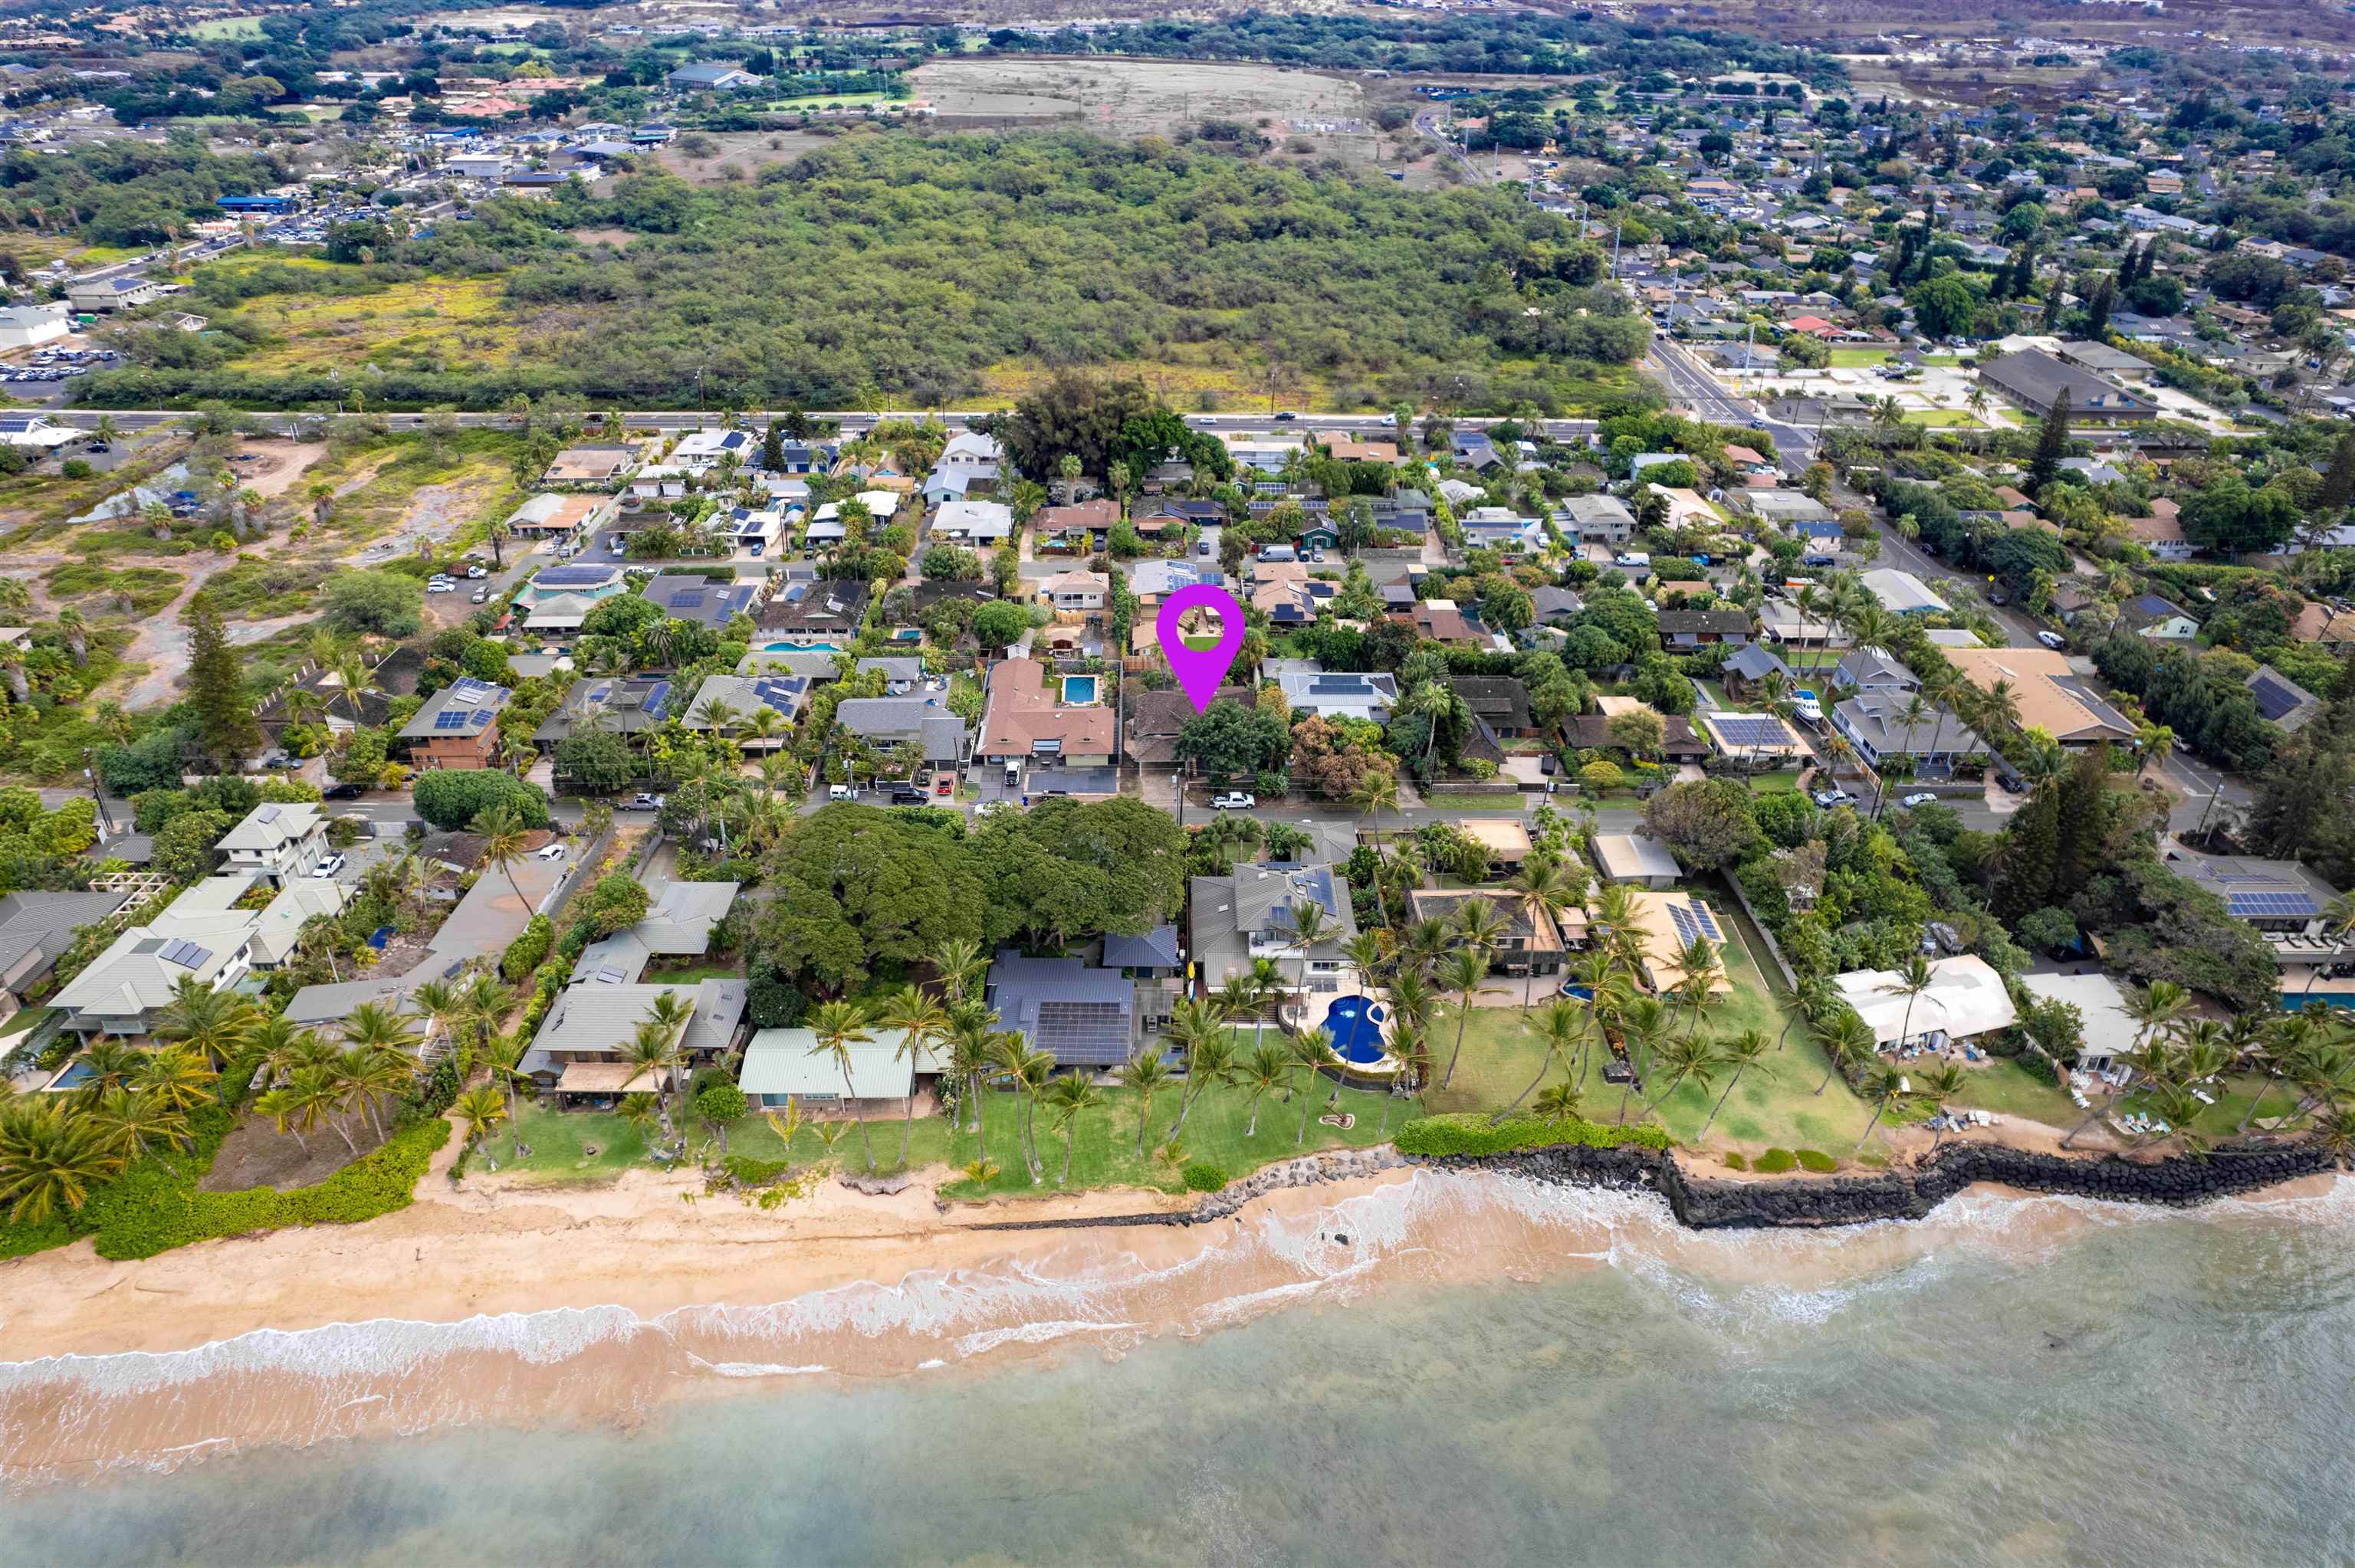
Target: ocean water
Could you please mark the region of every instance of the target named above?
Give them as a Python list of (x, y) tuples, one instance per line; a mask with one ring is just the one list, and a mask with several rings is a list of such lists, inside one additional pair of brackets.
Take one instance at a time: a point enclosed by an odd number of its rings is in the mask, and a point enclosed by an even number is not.
[[(2355, 1196), (2218, 1205), (2186, 1214), (1974, 1193), (1925, 1224), (1820, 1234), (1687, 1235), (1649, 1199), (1432, 1174), (1316, 1212), (1272, 1217), (1159, 1263), (1081, 1253), (996, 1276), (903, 1281), (745, 1312), (489, 1320), (427, 1343), (419, 1326), (368, 1326), (217, 1347), (202, 1355), (0, 1368), (0, 1563), (53, 1564), (829, 1563), (1465, 1564), (2328, 1564), (2355, 1557)], [(320, 1414), (346, 1399), (380, 1418), (340, 1429)]]

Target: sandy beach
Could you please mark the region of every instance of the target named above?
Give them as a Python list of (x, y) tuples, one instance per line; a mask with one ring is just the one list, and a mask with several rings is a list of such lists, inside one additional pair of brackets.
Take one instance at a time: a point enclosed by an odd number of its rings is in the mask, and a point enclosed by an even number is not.
[[(1958, 1245), (2037, 1253), (2084, 1233), (2158, 1218), (2162, 1211), (1976, 1189), (1923, 1221), (1812, 1232), (1689, 1232), (1652, 1194), (1561, 1185), (1490, 1172), (1408, 1169), (1276, 1191), (1213, 1223), (1015, 1230), (979, 1228), (1008, 1220), (1135, 1214), (1188, 1205), (1189, 1198), (1132, 1190), (939, 1210), (929, 1180), (886, 1197), (859, 1194), (829, 1179), (774, 1210), (702, 1192), (699, 1175), (641, 1171), (594, 1189), (521, 1188), (490, 1174), (454, 1189), (437, 1167), (408, 1210), (365, 1224), (222, 1239), (128, 1263), (95, 1258), (87, 1243), (0, 1266), (0, 1481), (19, 1488), (177, 1465), (226, 1452), (492, 1423), (527, 1426), (636, 1425), (659, 1405), (786, 1379), (819, 1383), (940, 1373), (1035, 1355), (1122, 1355), (1152, 1339), (1200, 1337), (1273, 1312), (1381, 1290), (1546, 1280), (1577, 1269), (1659, 1267), (1729, 1287), (1804, 1297), (1909, 1268)], [(2343, 1190), (2321, 1181), (2266, 1198), (2335, 1204)]]

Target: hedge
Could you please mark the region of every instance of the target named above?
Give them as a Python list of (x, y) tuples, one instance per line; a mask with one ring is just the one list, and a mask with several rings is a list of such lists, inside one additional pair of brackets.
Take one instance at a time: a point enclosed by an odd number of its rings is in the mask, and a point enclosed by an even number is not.
[(1787, 1173), (1796, 1166), (1798, 1158), (1787, 1150), (1774, 1147), (1753, 1161), (1753, 1171), (1772, 1174)]
[(1830, 1173), (1838, 1168), (1838, 1162), (1835, 1158), (1820, 1151), (1810, 1149), (1803, 1149), (1796, 1151), (1795, 1157), (1798, 1165), (1808, 1171), (1818, 1173)]
[[(436, 1118), (399, 1130), (383, 1145), (314, 1186), (282, 1192), (262, 1187), (227, 1194), (194, 1192), (192, 1180), (172, 1184), (168, 1176), (133, 1203), (110, 1202), (94, 1238), (99, 1255), (118, 1260), (144, 1257), (197, 1241), (296, 1225), (359, 1223), (408, 1206), (434, 1154), (451, 1135), (448, 1122)], [(123, 1189), (148, 1185), (125, 1179), (110, 1189), (109, 1197), (133, 1197)], [(188, 1188), (176, 1202), (163, 1190), (173, 1184)], [(101, 1208), (95, 1198), (84, 1213)]]
[(1214, 1192), (1221, 1190), (1227, 1185), (1228, 1178), (1223, 1169), (1213, 1163), (1199, 1161), (1186, 1165), (1183, 1171), (1184, 1183), (1188, 1190), (1203, 1192)]
[(554, 941), (553, 924), (545, 915), (536, 915), (530, 917), (524, 931), (510, 942), (502, 954), (499, 966), (501, 977), (510, 984), (518, 982), (532, 973), (546, 958)]
[(1426, 1117), (1401, 1127), (1394, 1141), (1401, 1153), (1423, 1156), (1483, 1155), (1561, 1146), (1601, 1148), (1631, 1147), (1665, 1152), (1670, 1141), (1665, 1129), (1656, 1125), (1612, 1126), (1579, 1120), (1553, 1121), (1520, 1117), (1492, 1125), (1489, 1118), (1478, 1112)]

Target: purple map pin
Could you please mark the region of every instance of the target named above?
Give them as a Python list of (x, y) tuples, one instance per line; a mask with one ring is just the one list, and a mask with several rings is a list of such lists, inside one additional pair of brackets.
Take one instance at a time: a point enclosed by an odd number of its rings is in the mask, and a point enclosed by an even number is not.
[[(1156, 613), (1156, 632), (1164, 654), (1198, 714), (1206, 711), (1227, 675), (1241, 647), (1245, 629), (1243, 609), (1231, 595), (1216, 587), (1198, 583), (1179, 589), (1165, 598)], [(1188, 610), (1206, 608), (1217, 611), (1221, 627), (1217, 643), (1209, 649), (1188, 648), (1181, 632), (1181, 621)]]

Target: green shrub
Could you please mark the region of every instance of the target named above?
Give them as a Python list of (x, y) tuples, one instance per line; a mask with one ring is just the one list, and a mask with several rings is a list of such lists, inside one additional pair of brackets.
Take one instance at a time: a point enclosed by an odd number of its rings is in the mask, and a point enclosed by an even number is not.
[(1394, 1141), (1401, 1152), (1422, 1156), (1483, 1155), (1560, 1146), (1604, 1148), (1633, 1147), (1664, 1152), (1669, 1144), (1666, 1130), (1655, 1125), (1620, 1127), (1574, 1120), (1561, 1123), (1520, 1117), (1492, 1125), (1489, 1117), (1479, 1112), (1426, 1117), (1401, 1127)]
[(761, 1186), (785, 1173), (790, 1168), (790, 1161), (783, 1160), (762, 1160), (744, 1155), (732, 1153), (722, 1158), (721, 1165), (726, 1173), (740, 1184), (747, 1186)]
[(1828, 1173), (1836, 1170), (1838, 1164), (1836, 1159), (1820, 1151), (1809, 1149), (1803, 1149), (1796, 1151), (1795, 1157), (1798, 1165), (1805, 1170), (1817, 1173)]
[(1202, 1192), (1213, 1192), (1222, 1190), (1227, 1183), (1228, 1178), (1224, 1171), (1215, 1164), (1205, 1161), (1196, 1161), (1187, 1165), (1183, 1171), (1183, 1181), (1188, 1190)]
[(412, 787), (412, 798), (420, 818), (448, 832), (464, 830), (481, 811), (505, 806), (513, 807), (527, 829), (546, 828), (550, 821), (546, 792), (507, 774), (491, 769), (433, 769), (418, 776)]
[(1758, 1172), (1777, 1174), (1791, 1171), (1797, 1165), (1797, 1158), (1788, 1150), (1774, 1148), (1753, 1160), (1753, 1169)]
[(502, 955), (499, 967), (502, 979), (512, 984), (518, 982), (537, 969), (547, 956), (554, 941), (553, 924), (546, 916), (533, 915), (525, 930), (510, 942)]
[(1727, 1151), (1723, 1156), (1723, 1162), (1728, 1168), (1737, 1171), (1742, 1171), (1748, 1169), (1747, 1161), (1739, 1151)]

